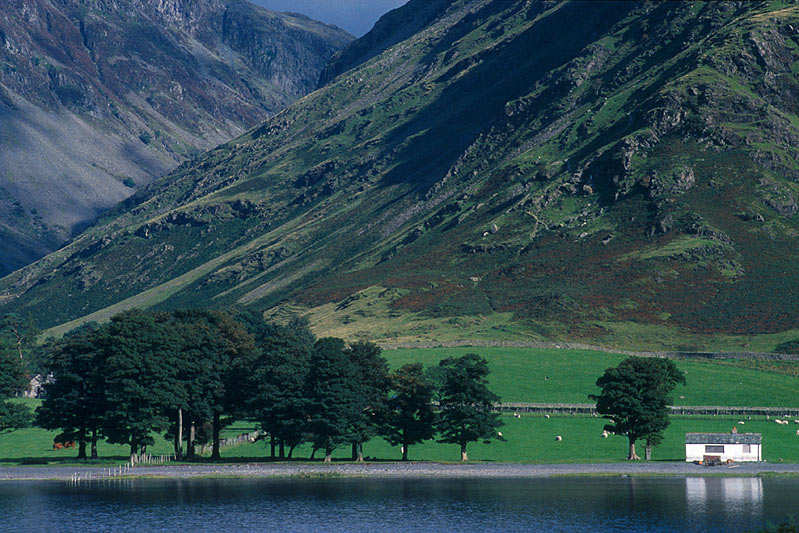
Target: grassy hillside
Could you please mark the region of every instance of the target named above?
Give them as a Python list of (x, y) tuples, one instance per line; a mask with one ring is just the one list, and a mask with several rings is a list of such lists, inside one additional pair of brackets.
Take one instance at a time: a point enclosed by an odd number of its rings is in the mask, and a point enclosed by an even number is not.
[(469, 338), (576, 339), (617, 346), (714, 347), (720, 345), (774, 347), (799, 336), (798, 184), (799, 104), (799, 6), (780, 2), (507, 2), (500, 0), (457, 0), (442, 6), (413, 0), (390, 18), (409, 21), (418, 32), (409, 36), (385, 23), (342, 55), (333, 72), (354, 67), (245, 136), (198, 157), (120, 206), (64, 249), (0, 281), (0, 308), (35, 313), (48, 326), (109, 316), (126, 307), (250, 306), (277, 318), (292, 313), (308, 315), (317, 333), (372, 339)]

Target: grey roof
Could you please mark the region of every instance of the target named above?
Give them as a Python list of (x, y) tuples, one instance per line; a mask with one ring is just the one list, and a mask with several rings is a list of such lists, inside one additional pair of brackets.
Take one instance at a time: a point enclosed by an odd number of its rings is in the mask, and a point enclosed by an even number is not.
[(762, 436), (758, 433), (686, 433), (686, 444), (761, 444)]

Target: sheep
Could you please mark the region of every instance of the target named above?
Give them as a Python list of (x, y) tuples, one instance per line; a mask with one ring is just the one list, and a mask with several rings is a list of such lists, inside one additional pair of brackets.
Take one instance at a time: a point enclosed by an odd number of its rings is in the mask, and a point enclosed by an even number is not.
[(737, 424), (739, 425), (743, 425), (746, 423), (743, 421), (738, 421)]
[(558, 441), (562, 441), (562, 436), (558, 435), (559, 436), (556, 436), (555, 440)]
[(799, 420), (796, 420), (795, 418), (794, 423), (799, 424)]
[(551, 417), (549, 416), (551, 415), (548, 414), (544, 415), (545, 420), (546, 419), (548, 419)]
[(502, 432), (499, 432), (497, 433), (498, 437), (502, 438), (503, 436)]
[(609, 434), (610, 434), (607, 430), (603, 430), (602, 437), (603, 438), (608, 438)]

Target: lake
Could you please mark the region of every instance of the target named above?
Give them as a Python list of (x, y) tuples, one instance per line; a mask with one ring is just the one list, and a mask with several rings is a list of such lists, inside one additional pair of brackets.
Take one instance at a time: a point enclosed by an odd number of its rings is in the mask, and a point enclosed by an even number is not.
[(29, 531), (406, 531), (580, 531), (744, 531), (763, 527), (767, 521), (777, 524), (799, 510), (799, 479), (786, 477), (746, 478), (697, 477), (653, 478), (619, 477), (571, 477), (565, 478), (503, 479), (326, 478), (308, 479), (140, 479), (86, 483), (13, 481), (0, 483), (0, 530)]

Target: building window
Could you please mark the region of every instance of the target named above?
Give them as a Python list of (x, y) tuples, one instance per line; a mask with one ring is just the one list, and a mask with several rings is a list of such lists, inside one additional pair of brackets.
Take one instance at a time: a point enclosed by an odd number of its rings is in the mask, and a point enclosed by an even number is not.
[(751, 452), (751, 445), (749, 444), (745, 444), (744, 443), (742, 452), (746, 454), (752, 453)]
[(724, 446), (722, 445), (706, 445), (705, 448), (705, 453), (724, 453)]

